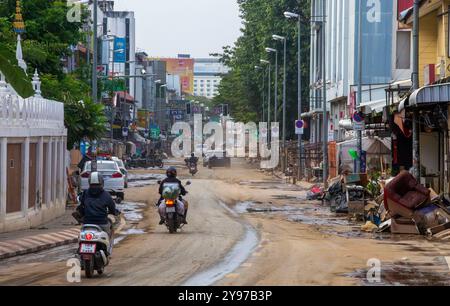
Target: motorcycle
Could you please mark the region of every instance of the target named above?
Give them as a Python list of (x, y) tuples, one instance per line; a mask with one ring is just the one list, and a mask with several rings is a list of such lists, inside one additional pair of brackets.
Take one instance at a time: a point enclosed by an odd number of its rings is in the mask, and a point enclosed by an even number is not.
[[(165, 183), (163, 187), (163, 191), (162, 195), (165, 206), (165, 224), (171, 234), (176, 233), (178, 229), (180, 229), (184, 226), (183, 221), (184, 216), (179, 215), (177, 211), (177, 207), (178, 201), (183, 201), (180, 196), (181, 191), (177, 183)], [(188, 181), (185, 185), (189, 185), (192, 183)], [(183, 202), (185, 205), (186, 207), (186, 202)], [(160, 180), (158, 183), (161, 184)]]
[(195, 163), (189, 163), (188, 169), (189, 167), (189, 172), (193, 177), (198, 171), (197, 164)]
[[(83, 224), (80, 231), (79, 238), (79, 246), (76, 255), (80, 262), (81, 270), (84, 270), (87, 278), (92, 278), (96, 270), (99, 275), (104, 274), (104, 269), (109, 263), (109, 259), (112, 253), (113, 241), (113, 233), (110, 238), (107, 232), (103, 230), (100, 226), (92, 224)], [(109, 216), (112, 226), (116, 220), (111, 220), (112, 216)], [(115, 215), (121, 215), (118, 210)], [(82, 218), (77, 220), (82, 222)]]

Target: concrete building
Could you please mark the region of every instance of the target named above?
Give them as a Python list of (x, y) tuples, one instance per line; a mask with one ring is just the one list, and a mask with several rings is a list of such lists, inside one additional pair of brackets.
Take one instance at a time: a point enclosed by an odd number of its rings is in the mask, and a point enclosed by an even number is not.
[[(101, 64), (104, 75), (125, 76), (131, 76), (135, 75), (138, 68), (136, 66), (136, 51), (135, 21), (134, 12), (126, 11), (114, 11), (114, 1), (99, 1), (98, 19), (100, 24), (98, 33), (100, 41), (101, 54)], [(124, 39), (125, 43), (125, 62), (115, 62), (114, 57), (115, 53), (114, 48), (114, 41), (118, 39)], [(129, 78), (125, 78), (126, 84), (126, 91), (133, 96), (135, 87), (134, 80)], [(142, 101), (137, 101), (138, 108), (142, 106)]]
[[(406, 121), (411, 120), (413, 113), (420, 113), (419, 127), (420, 182), (425, 185), (433, 188), (436, 192), (448, 195), (450, 191), (450, 178), (449, 159), (450, 153), (449, 132), (450, 122), (448, 118), (450, 99), (450, 72), (448, 68), (450, 63), (450, 52), (448, 48), (449, 37), (449, 20), (448, 9), (450, 5), (450, 0), (431, 0), (429, 1), (421, 1), (419, 19), (419, 83), (422, 87), (411, 94), (399, 107), (399, 112), (403, 113)], [(401, 19), (407, 27), (412, 27), (413, 21), (412, 11), (411, 9), (402, 14)], [(403, 139), (403, 142), (399, 142), (398, 146), (403, 147), (412, 144), (412, 137)], [(412, 153), (409, 158), (412, 164)]]
[(194, 96), (201, 96), (209, 98), (214, 98), (218, 93), (218, 86), (219, 86), (223, 76), (228, 73), (229, 69), (221, 63), (218, 59), (210, 58), (203, 58), (195, 59), (194, 66)]
[[(309, 122), (310, 134), (310, 143), (306, 148), (306, 157), (309, 161), (308, 166), (317, 168), (322, 160), (323, 124), (328, 126), (328, 141), (337, 143), (352, 139), (356, 136), (352, 127), (351, 116), (357, 110), (358, 84), (358, 76), (359, 0), (340, 1), (336, 0), (313, 0), (311, 11), (313, 22), (311, 29), (310, 112), (302, 115)], [(362, 97), (359, 110), (370, 116), (377, 114), (381, 115), (384, 108), (388, 105), (387, 92), (394, 87), (410, 83), (411, 31), (408, 27), (399, 28), (397, 20), (397, 1), (362, 0), (361, 32), (362, 42)], [(324, 31), (326, 39), (326, 80), (322, 80), (322, 35)], [(322, 115), (323, 103), (322, 90), (324, 82), (327, 87), (327, 104), (328, 116), (324, 119)], [(332, 176), (338, 173), (339, 167), (339, 155), (334, 160), (333, 171)], [(390, 100), (398, 102), (400, 98), (399, 92), (394, 90)], [(326, 2), (327, 18), (323, 26), (322, 11)], [(374, 122), (380, 123), (377, 118)]]

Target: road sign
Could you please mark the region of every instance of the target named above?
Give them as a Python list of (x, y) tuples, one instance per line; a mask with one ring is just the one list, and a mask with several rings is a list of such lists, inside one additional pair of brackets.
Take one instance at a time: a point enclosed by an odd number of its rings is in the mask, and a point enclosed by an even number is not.
[(296, 135), (303, 135), (304, 133), (304, 128), (305, 124), (303, 120), (296, 120), (295, 125), (295, 131)]
[(352, 117), (353, 121), (353, 129), (356, 131), (363, 131), (365, 128), (365, 116), (361, 112), (355, 111)]

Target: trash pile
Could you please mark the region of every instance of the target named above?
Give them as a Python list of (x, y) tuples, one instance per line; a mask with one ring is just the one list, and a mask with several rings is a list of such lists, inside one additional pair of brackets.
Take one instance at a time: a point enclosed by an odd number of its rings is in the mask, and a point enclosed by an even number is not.
[(395, 177), (385, 180), (376, 178), (369, 181), (366, 174), (354, 174), (342, 175), (330, 180), (328, 189), (324, 190), (316, 184), (308, 193), (306, 199), (313, 200), (317, 199), (330, 206), (331, 211), (341, 214), (348, 214), (352, 220), (365, 222), (360, 230), (370, 232), (389, 232), (399, 234), (418, 234), (441, 239), (450, 239), (450, 202), (445, 197), (437, 195), (434, 190), (426, 188), (417, 182), (413, 175), (407, 171), (403, 171)]

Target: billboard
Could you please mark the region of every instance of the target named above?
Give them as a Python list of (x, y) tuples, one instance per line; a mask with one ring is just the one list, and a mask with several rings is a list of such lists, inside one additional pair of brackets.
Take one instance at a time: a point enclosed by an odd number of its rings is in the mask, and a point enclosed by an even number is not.
[(126, 61), (126, 40), (125, 38), (115, 37), (114, 40), (114, 55), (113, 59), (115, 63), (125, 63)]
[(180, 77), (181, 87), (182, 92), (188, 94), (192, 95), (194, 91), (194, 59), (188, 58), (166, 58), (161, 60), (166, 62), (166, 68), (167, 74), (173, 75), (177, 75)]
[[(381, 84), (391, 82), (392, 52), (393, 20), (394, 16), (392, 2), (383, 0), (362, 0), (356, 2), (355, 33), (358, 33), (359, 25), (359, 4), (362, 3), (362, 25), (361, 29), (362, 39), (362, 56), (363, 63), (362, 72), (363, 84)], [(358, 54), (358, 42), (359, 38), (356, 34), (355, 41), (355, 54)], [(355, 75), (358, 75), (358, 65), (355, 65)]]

